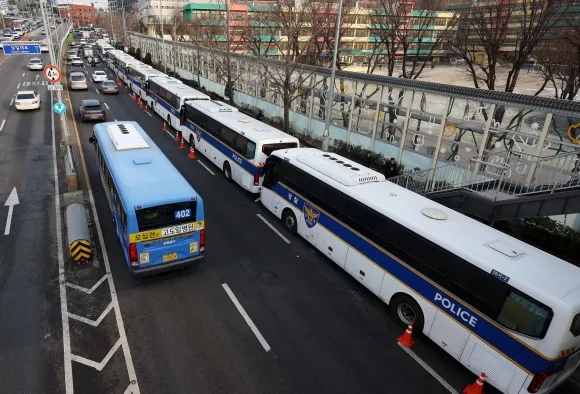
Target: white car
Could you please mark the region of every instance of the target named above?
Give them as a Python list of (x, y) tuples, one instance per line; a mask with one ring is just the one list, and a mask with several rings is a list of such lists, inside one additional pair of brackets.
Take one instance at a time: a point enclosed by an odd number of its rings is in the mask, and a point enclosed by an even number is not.
[(13, 32), (12, 34), (13, 40), (16, 40), (20, 38), (20, 34), (17, 32)]
[(84, 64), (83, 60), (79, 58), (76, 58), (71, 61), (71, 66), (76, 67), (83, 67), (84, 65)]
[(103, 71), (94, 71), (91, 77), (93, 82), (102, 82), (108, 80), (107, 74)]
[(18, 111), (23, 110), (29, 110), (40, 109), (40, 96), (37, 92), (33, 91), (18, 91), (15, 100), (15, 106)]
[(44, 68), (44, 66), (42, 60), (39, 58), (33, 58), (29, 61), (28, 65), (28, 69), (31, 70), (43, 70)]
[(49, 48), (47, 44), (40, 44), (40, 49), (41, 53), (45, 53), (49, 52)]

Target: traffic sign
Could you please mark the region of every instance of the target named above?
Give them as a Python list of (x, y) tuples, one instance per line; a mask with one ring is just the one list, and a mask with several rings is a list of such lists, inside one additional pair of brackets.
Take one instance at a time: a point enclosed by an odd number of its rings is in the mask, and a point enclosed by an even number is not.
[(21, 42), (7, 42), (3, 43), (4, 54), (8, 55), (27, 54), (41, 54), (40, 43), (36, 43), (23, 41)]
[(51, 85), (47, 85), (48, 90), (51, 91), (61, 91), (63, 90), (63, 86), (60, 84), (55, 84)]
[(66, 112), (66, 107), (62, 102), (58, 102), (54, 104), (53, 108), (55, 113), (60, 114), (62, 114)]
[(47, 65), (44, 69), (43, 73), (46, 80), (53, 83), (57, 83), (60, 81), (62, 76), (60, 71), (56, 66), (52, 65)]

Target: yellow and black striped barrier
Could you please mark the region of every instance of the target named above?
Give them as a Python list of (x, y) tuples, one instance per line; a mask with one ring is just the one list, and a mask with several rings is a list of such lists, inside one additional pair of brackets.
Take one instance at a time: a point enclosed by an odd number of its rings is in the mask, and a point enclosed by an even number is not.
[(90, 241), (86, 240), (78, 240), (70, 243), (70, 250), (73, 260), (77, 262), (81, 261), (88, 260), (92, 257), (92, 250), (91, 246)]

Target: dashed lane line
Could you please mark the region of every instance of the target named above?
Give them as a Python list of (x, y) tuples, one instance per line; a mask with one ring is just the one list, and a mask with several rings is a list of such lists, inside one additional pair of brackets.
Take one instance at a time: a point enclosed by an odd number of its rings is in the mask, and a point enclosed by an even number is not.
[(288, 244), (291, 244), (291, 241), (289, 240), (282, 234), (268, 221), (260, 214), (257, 214), (257, 217), (261, 220), (273, 231), (283, 240)]

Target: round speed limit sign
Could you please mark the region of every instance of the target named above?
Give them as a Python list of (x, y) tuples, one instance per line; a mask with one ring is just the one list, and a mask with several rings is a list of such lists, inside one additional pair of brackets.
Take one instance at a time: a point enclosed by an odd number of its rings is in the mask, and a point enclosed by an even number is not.
[(62, 76), (60, 71), (56, 66), (52, 65), (47, 65), (44, 69), (43, 73), (46, 80), (51, 83), (58, 83), (61, 79)]

